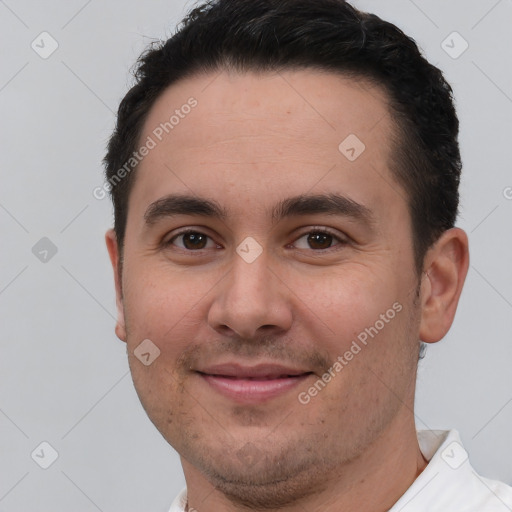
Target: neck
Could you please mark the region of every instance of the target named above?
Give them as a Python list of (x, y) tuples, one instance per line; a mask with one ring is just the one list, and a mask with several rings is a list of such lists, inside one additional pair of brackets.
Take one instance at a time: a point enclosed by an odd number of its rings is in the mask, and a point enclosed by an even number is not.
[[(402, 418), (398, 415), (393, 423), (357, 458), (327, 475), (322, 475), (322, 481), (328, 483), (323, 492), (306, 497), (299, 502), (280, 508), (278, 512), (303, 512), (303, 510), (329, 512), (359, 512), (363, 511), (382, 512), (389, 510), (411, 485), (428, 464), (419, 448), (413, 416), (408, 411)], [(188, 512), (246, 512), (251, 509), (233, 503), (210, 483), (204, 475), (182, 458), (182, 462), (187, 484)]]

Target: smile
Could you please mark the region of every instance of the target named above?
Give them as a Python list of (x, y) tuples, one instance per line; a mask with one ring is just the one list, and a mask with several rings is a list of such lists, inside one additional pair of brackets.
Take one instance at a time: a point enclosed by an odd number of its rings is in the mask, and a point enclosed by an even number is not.
[[(238, 371), (232, 369), (226, 373), (236, 373), (234, 374), (213, 373), (198, 371), (199, 375), (208, 386), (216, 392), (238, 403), (261, 403), (282, 395), (298, 386), (313, 373), (311, 372), (304, 372), (300, 373), (294, 372), (290, 374), (273, 372), (268, 370), (265, 373), (261, 368), (255, 371), (247, 370), (242, 369)], [(250, 374), (255, 372), (255, 376)]]

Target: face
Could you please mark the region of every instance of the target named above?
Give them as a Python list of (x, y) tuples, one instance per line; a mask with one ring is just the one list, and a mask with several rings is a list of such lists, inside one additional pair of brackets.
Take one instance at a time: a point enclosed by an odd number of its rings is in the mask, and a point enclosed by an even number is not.
[[(130, 366), (137, 392), (151, 420), (170, 444), (180, 453), (184, 466), (203, 475), (213, 485), (234, 498), (276, 503), (322, 488), (351, 462), (364, 455), (377, 438), (399, 430), (411, 417), (418, 351), (419, 307), (417, 302), (418, 280), (414, 265), (411, 225), (404, 192), (389, 171), (394, 158), (391, 141), (394, 123), (389, 114), (384, 93), (376, 87), (334, 74), (303, 70), (263, 74), (223, 72), (186, 79), (163, 93), (148, 115), (141, 138), (141, 146), (151, 138), (155, 143), (139, 165), (129, 202), (122, 279), (118, 286), (119, 313), (118, 336), (127, 342)], [(165, 131), (161, 126), (178, 110), (179, 121)]]

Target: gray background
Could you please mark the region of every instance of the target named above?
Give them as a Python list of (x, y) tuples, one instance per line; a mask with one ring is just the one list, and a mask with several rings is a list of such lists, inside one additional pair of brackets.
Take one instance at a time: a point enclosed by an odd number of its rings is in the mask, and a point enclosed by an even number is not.
[[(1, 156), (0, 220), (1, 224), (0, 279), (1, 344), (0, 373), (0, 512), (33, 511), (165, 511), (184, 483), (179, 458), (150, 423), (140, 405), (128, 374), (125, 345), (114, 336), (115, 302), (112, 273), (103, 237), (112, 220), (110, 202), (93, 198), (92, 190), (103, 183), (101, 162), (117, 105), (130, 84), (129, 68), (149, 41), (167, 36), (191, 5), (180, 0), (110, 1), (70, 1), (0, 0), (0, 39), (2, 54), (0, 70)], [(464, 164), (460, 226), (469, 233), (472, 259), (467, 282), (453, 328), (443, 342), (430, 347), (419, 371), (417, 401), (418, 428), (458, 428), (478, 472), (512, 484), (512, 446), (509, 439), (512, 425), (511, 344), (512, 314), (512, 176), (510, 162), (512, 126), (512, 1), (360, 0), (354, 4), (391, 20), (415, 38), (430, 60), (443, 69), (454, 88), (461, 122), (461, 142)], [(42, 470), (30, 454), (45, 440), (60, 454), (54, 465)], [(45, 30), (60, 44), (48, 59), (41, 58), (30, 45)], [(45, 236), (57, 247), (56, 255), (38, 253), (46, 247)], [(464, 41), (448, 36), (456, 30), (470, 45), (457, 59)]]

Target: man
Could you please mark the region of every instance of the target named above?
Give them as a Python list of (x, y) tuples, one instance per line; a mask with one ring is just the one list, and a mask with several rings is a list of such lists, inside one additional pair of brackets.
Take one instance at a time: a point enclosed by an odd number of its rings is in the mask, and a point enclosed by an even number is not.
[(217, 0), (193, 9), (175, 36), (141, 56), (134, 86), (123, 99), (105, 160), (107, 181), (114, 202), (115, 226), (105, 236), (114, 270), (118, 309), (117, 336), (127, 344), (131, 372), (141, 402), (156, 427), (180, 455), (188, 488), (172, 504), (171, 511), (227, 512), (244, 510), (317, 511), (512, 511), (512, 488), (474, 474), (456, 432), (416, 432), (414, 418), (415, 377), (423, 345), (441, 340), (451, 326), (468, 268), (467, 234), (455, 226), (461, 165), (457, 139), (459, 127), (449, 87), (439, 70), (422, 58), (414, 42), (393, 25), (336, 0)]

